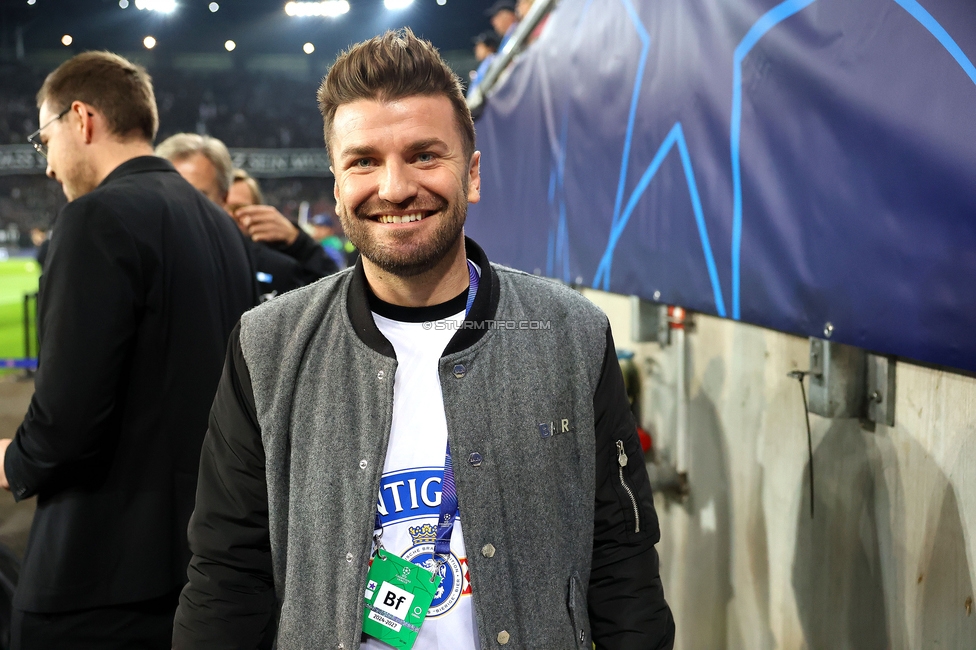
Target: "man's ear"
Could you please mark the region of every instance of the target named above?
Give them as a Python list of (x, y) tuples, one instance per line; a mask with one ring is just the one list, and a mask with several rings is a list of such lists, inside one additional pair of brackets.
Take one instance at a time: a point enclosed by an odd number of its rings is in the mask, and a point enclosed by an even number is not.
[(95, 117), (90, 107), (79, 101), (74, 101), (71, 106), (71, 112), (77, 115), (79, 119), (79, 128), (84, 139), (85, 144), (91, 144), (94, 135), (95, 125)]
[(480, 161), (481, 155), (480, 151), (475, 151), (470, 161), (468, 173), (468, 194), (467, 198), (469, 203), (476, 203), (480, 201), (480, 188), (481, 184), (480, 169)]
[[(336, 178), (333, 189), (333, 194), (335, 201), (335, 212), (337, 217), (341, 220), (341, 216), (343, 209), (343, 203), (340, 197), (340, 192), (338, 179)], [(332, 170), (335, 176), (334, 170), (330, 165), (330, 170)]]

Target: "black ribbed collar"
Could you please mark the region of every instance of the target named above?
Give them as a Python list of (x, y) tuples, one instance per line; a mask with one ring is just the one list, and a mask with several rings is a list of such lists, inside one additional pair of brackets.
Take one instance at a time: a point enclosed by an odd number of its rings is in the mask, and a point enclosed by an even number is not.
[(407, 323), (419, 323), (439, 321), (453, 316), (465, 310), (467, 302), (469, 287), (467, 287), (454, 298), (437, 305), (418, 307), (406, 307), (386, 302), (377, 297), (367, 284), (368, 300), (370, 309), (373, 313), (391, 320)]
[[(395, 353), (392, 345), (382, 334), (376, 326), (369, 305), (369, 290), (361, 258), (355, 264), (347, 296), (347, 309), (350, 320), (357, 335), (365, 344), (377, 352), (395, 359)], [(492, 269), (484, 252), (474, 241), (465, 237), (465, 255), (481, 269), (479, 288), (466, 321), (480, 322), (493, 319), (497, 309), (499, 294), (499, 285), (497, 276)], [(479, 340), (488, 331), (488, 327), (459, 329), (448, 344), (442, 356), (467, 349)]]
[(99, 188), (110, 182), (129, 175), (139, 173), (161, 171), (169, 171), (177, 174), (174, 166), (167, 160), (156, 156), (149, 155), (136, 157), (124, 162), (114, 169), (99, 185)]

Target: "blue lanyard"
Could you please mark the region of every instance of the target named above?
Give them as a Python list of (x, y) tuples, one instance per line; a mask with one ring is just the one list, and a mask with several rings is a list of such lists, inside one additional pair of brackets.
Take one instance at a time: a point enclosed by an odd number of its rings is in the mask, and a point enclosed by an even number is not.
[(466, 303), (466, 307), (465, 316), (469, 313), (473, 305), (480, 282), (480, 277), (474, 264), (469, 260), (467, 260), (467, 264), (469, 272), (469, 288)]
[[(459, 515), (459, 508), (450, 449), (450, 444), (448, 440), (445, 457), (444, 473), (441, 486), (441, 496), (434, 554), (445, 556), (450, 554), (450, 544), (454, 526)], [(466, 260), (469, 272), (469, 286), (465, 312), (466, 316), (470, 312), (480, 284), (480, 277), (472, 261)], [(382, 524), (377, 510), (374, 529), (382, 531)]]
[[(459, 515), (459, 508), (450, 449), (450, 444), (448, 440), (445, 456), (445, 463), (444, 474), (441, 487), (441, 500), (434, 554), (445, 556), (450, 554), (450, 544), (453, 530), (456, 520)], [(465, 315), (469, 313), (473, 304), (480, 282), (480, 278), (472, 262), (467, 260), (469, 275), (469, 287)]]

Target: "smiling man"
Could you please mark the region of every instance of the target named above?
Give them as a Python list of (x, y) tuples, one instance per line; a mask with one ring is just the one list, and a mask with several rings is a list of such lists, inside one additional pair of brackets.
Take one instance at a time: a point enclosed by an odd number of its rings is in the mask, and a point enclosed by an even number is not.
[(184, 533), (193, 504), (197, 465), (228, 334), (256, 296), (241, 236), (226, 215), (183, 180), (170, 163), (152, 155), (158, 120), (153, 91), (147, 71), (112, 53), (90, 52), (73, 57), (48, 76), (38, 94), (41, 128), (30, 139), (47, 160), (47, 175), (61, 183), (69, 202), (59, 215), (39, 288), (38, 328), (41, 345), (35, 389), (27, 414), (12, 441), (3, 440), (1, 483), (19, 500), (37, 496), (37, 506), (15, 596), (11, 648), (169, 648), (174, 611), (189, 555)]
[(349, 239), (363, 252), (357, 266), (246, 313), (233, 335), (202, 455), (197, 504), (190, 525), (191, 562), (175, 623), (174, 648), (297, 648), (466, 650), (477, 648), (672, 648), (674, 627), (658, 574), (658, 522), (606, 315), (566, 286), (495, 265), (463, 231), (467, 204), (479, 201), (481, 187), (474, 126), (456, 78), (431, 45), (405, 30), (360, 43), (339, 57), (318, 91), (326, 142), (334, 165), (337, 210)]

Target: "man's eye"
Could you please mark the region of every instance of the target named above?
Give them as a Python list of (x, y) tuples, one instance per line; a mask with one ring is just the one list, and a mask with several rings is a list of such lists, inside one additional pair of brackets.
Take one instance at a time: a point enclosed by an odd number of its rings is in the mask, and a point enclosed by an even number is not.
[(429, 153), (421, 153), (416, 156), (417, 161), (423, 163), (432, 162), (435, 158), (433, 154)]
[(363, 168), (371, 166), (372, 162), (370, 159), (360, 159), (355, 162), (353, 166)]

